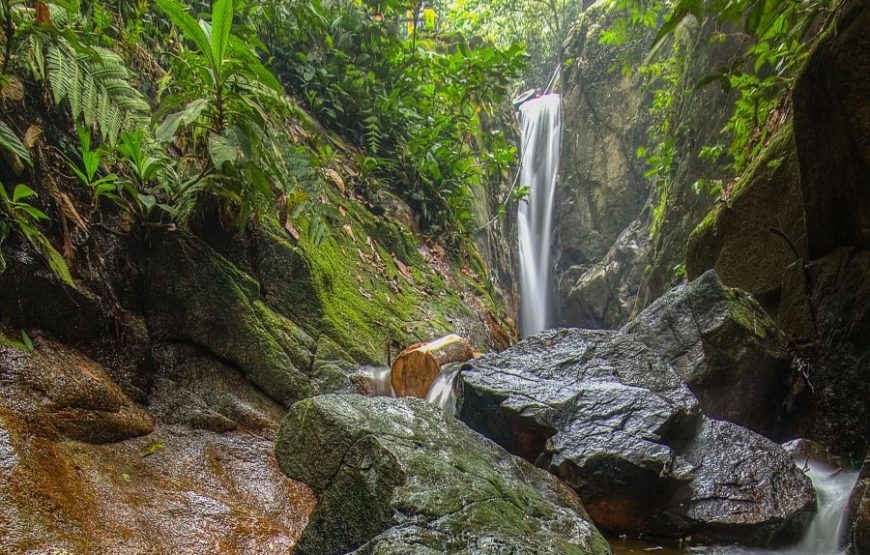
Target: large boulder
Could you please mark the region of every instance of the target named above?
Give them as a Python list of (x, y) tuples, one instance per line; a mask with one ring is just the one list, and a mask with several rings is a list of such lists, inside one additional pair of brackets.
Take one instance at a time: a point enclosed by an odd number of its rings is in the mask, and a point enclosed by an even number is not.
[(316, 501), (310, 489), (283, 476), (273, 455), (272, 438), (285, 411), (245, 379), (240, 371), (189, 345), (162, 345), (153, 349), (157, 366), (147, 405), (139, 405), (126, 395), (103, 367), (79, 351), (42, 337), (34, 337), (34, 351), (0, 347), (0, 552), (11, 555), (39, 553), (232, 553), (285, 554), (291, 551)]
[(486, 356), (468, 364), (461, 375), (458, 417), (512, 451), (561, 477), (576, 489), (596, 524), (613, 533), (648, 533), (671, 536), (692, 535), (695, 539), (764, 545), (796, 538), (815, 507), (812, 486), (781, 447), (759, 435), (731, 423), (711, 420), (701, 414), (696, 400), (679, 375), (659, 352), (622, 333), (584, 330), (554, 330), (532, 337), (501, 353)]
[(752, 296), (740, 290), (724, 286), (715, 272), (709, 271), (696, 280), (672, 289), (625, 326), (622, 332), (662, 354), (698, 399), (705, 415), (734, 422), (770, 437), (780, 438), (787, 424), (786, 407), (792, 384), (791, 358), (784, 350), (782, 333)]
[(154, 339), (164, 341), (187, 342), (205, 349), (218, 358), (228, 361), (242, 370), (246, 376), (272, 398), (288, 405), (312, 393), (311, 369), (316, 345), (314, 340), (292, 321), (271, 309), (261, 298), (260, 285), (202, 241), (189, 234), (179, 232), (155, 234), (144, 273), (146, 293), (148, 326)]
[(551, 475), (507, 453), (439, 409), (421, 400), (330, 395), (303, 400), (292, 407), (277, 436), (276, 453), (280, 466), (288, 476), (311, 486), (319, 500), (296, 551), (299, 555), (352, 553), (361, 555), (410, 553), (429, 554), (607, 554), (610, 548), (589, 521), (574, 492)]

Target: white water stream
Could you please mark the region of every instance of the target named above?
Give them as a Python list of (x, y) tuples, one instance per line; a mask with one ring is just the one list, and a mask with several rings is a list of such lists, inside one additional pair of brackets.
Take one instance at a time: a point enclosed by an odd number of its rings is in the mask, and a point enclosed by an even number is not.
[[(463, 364), (458, 364), (448, 364), (443, 367), (441, 372), (427, 393), (425, 400), (443, 409), (450, 414), (455, 414), (456, 403), (455, 381)], [(389, 368), (371, 367), (364, 367), (360, 369), (361, 376), (367, 383), (366, 393), (376, 396), (395, 396), (391, 383), (391, 372)]]
[(521, 334), (525, 337), (546, 329), (554, 324), (552, 255), (553, 223), (553, 204), (558, 175), (561, 131), (561, 100), (559, 95), (551, 94), (530, 100), (520, 106), (520, 116), (522, 127), (522, 162), (519, 184), (531, 188), (528, 200), (519, 204), (518, 216), (520, 311)]
[(846, 555), (846, 549), (843, 544), (846, 534), (847, 507), (850, 495), (856, 483), (858, 476), (857, 472), (843, 471), (812, 460), (807, 462), (807, 474), (811, 479), (817, 494), (817, 511), (800, 542), (793, 546), (774, 550), (727, 546), (722, 547), (694, 546), (670, 547), (652, 543), (614, 541), (613, 546), (615, 555), (624, 555), (649, 552), (661, 555)]

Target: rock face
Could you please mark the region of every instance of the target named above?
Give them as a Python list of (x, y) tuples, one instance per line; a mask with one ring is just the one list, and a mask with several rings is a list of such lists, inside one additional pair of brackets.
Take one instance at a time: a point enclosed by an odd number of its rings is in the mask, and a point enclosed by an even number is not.
[(865, 461), (860, 475), (849, 503), (849, 542), (851, 555), (865, 555), (870, 554), (870, 456)]
[[(678, 36), (678, 79), (664, 86), (682, 100), (667, 119), (681, 122), (675, 132), (674, 156), (669, 171), (649, 179), (646, 165), (638, 150), (656, 143), (647, 138), (661, 115), (653, 115), (651, 90), (660, 84), (644, 84), (637, 75), (626, 76), (618, 69), (623, 65), (640, 65), (649, 56), (656, 28), (638, 29), (626, 44), (616, 45), (600, 39), (614, 15), (605, 2), (598, 2), (587, 8), (567, 40), (562, 75), (564, 131), (557, 231), (561, 250), (558, 268), (562, 324), (587, 328), (619, 328), (638, 310), (644, 308), (676, 282), (675, 270), (684, 260), (685, 242), (691, 231), (713, 204), (710, 194), (693, 192), (693, 184), (700, 179), (714, 180), (723, 174), (721, 166), (701, 161), (696, 154), (701, 145), (719, 143), (719, 133), (731, 112), (730, 95), (713, 86), (696, 90), (698, 81), (719, 66), (725, 65), (746, 47), (737, 35), (724, 29), (725, 42), (705, 39), (721, 31), (711, 19), (701, 24), (687, 20)], [(652, 56), (660, 62), (675, 52), (667, 43)]]
[(315, 501), (310, 489), (285, 477), (276, 466), (270, 438), (284, 413), (280, 406), (249, 384), (240, 371), (211, 363), (213, 359), (187, 346), (162, 346), (158, 355), (164, 364), (150, 394), (151, 406), (143, 409), (125, 395), (101, 365), (64, 345), (38, 338), (33, 353), (0, 346), (0, 543), (9, 555), (32, 553), (287, 553), (296, 543)]
[(277, 436), (276, 455), (285, 474), (312, 486), (319, 500), (298, 547), (299, 555), (352, 553), (359, 555), (414, 553), (419, 554), (607, 554), (611, 550), (588, 519), (574, 492), (551, 475), (509, 454), (433, 406), (416, 399), (397, 399), (330, 395), (303, 400), (292, 407)]
[(602, 260), (593, 264), (582, 264), (573, 266), (560, 275), (560, 295), (562, 299), (561, 310), (565, 320), (584, 328), (609, 327), (628, 320), (635, 308), (638, 290), (644, 272), (648, 247), (647, 241), (648, 229), (640, 220), (636, 220), (625, 229)]
[(640, 314), (637, 318), (623, 328), (622, 332), (654, 350), (660, 352), (698, 399), (704, 413), (710, 417), (733, 422), (773, 438), (783, 437), (787, 423), (786, 405), (794, 379), (791, 369), (792, 358), (784, 352), (782, 333), (752, 296), (740, 290), (724, 286), (714, 271), (709, 271), (696, 280), (672, 289)]
[(755, 295), (775, 318), (800, 356), (810, 395), (797, 409), (798, 434), (819, 441), (840, 455), (862, 457), (870, 437), (866, 400), (870, 394), (867, 345), (868, 309), (870, 204), (867, 188), (870, 176), (870, 43), (866, 30), (870, 24), (870, 1), (852, 0), (844, 3), (828, 31), (811, 54), (793, 92), (793, 124), (784, 126), (738, 183), (728, 203), (716, 207), (693, 232), (687, 248), (687, 272), (691, 279), (714, 267), (726, 285), (740, 287)]
[(793, 96), (795, 137), (801, 170), (801, 191), (805, 212), (810, 258), (817, 258), (840, 246), (855, 246), (870, 250), (870, 196), (866, 187), (870, 173), (870, 42), (867, 30), (870, 25), (870, 3), (866, 0), (852, 0), (845, 3), (835, 23), (810, 57), (795, 87)]
[(744, 174), (732, 192), (728, 203), (719, 204), (692, 233), (688, 242), (686, 257), (686, 268), (688, 276), (693, 279), (708, 269), (714, 269), (727, 284), (750, 292), (769, 307), (774, 306), (780, 297), (784, 273), (797, 257), (806, 257), (806, 245), (807, 235), (803, 220), (804, 208), (800, 193), (800, 172), (791, 126), (786, 126), (763, 152), (752, 167)]
[[(616, 59), (637, 52), (646, 52), (655, 34), (651, 32), (618, 49), (600, 46), (599, 39), (609, 16), (601, 10), (593, 8), (582, 15), (568, 40), (565, 57), (573, 62), (563, 66), (562, 81), (563, 117), (563, 141), (559, 187), (557, 191), (557, 235), (560, 254), (557, 270), (561, 303), (569, 299), (561, 309), (560, 318), (563, 324), (594, 328), (613, 328), (623, 324), (628, 315), (609, 300), (621, 297), (617, 292), (624, 289), (637, 291), (641, 278), (617, 272), (604, 259), (619, 260), (621, 265), (639, 265), (642, 270), (646, 262), (646, 232), (635, 249), (613, 248), (615, 242), (639, 215), (649, 195), (649, 183), (643, 178), (644, 164), (635, 154), (636, 148), (644, 143), (650, 119), (643, 114), (647, 96), (636, 76), (626, 77), (609, 69)], [(633, 301), (622, 298), (622, 304), (631, 305)]]
[(315, 341), (293, 322), (274, 311), (260, 299), (259, 284), (194, 237), (181, 234), (165, 234), (155, 238), (153, 251), (145, 271), (149, 328), (155, 331), (156, 339), (186, 341), (207, 349), (221, 359), (227, 360), (243, 369), (249, 378), (279, 402), (289, 404), (310, 394), (312, 378), (309, 374), (315, 349)]
[[(37, 553), (291, 553), (316, 501), (310, 489), (286, 477), (278, 468), (272, 440), (288, 404), (308, 395), (352, 389), (351, 375), (359, 363), (386, 361), (389, 337), (402, 346), (458, 329), (484, 349), (503, 319), (490, 297), (471, 303), (471, 289), (481, 279), (417, 250), (417, 239), (397, 223), (378, 218), (353, 199), (341, 198), (348, 222), (318, 247), (267, 219), (241, 233), (220, 226), (221, 216), (190, 224), (200, 231), (157, 229), (112, 234), (96, 226), (75, 268), (77, 288), (65, 286), (52, 276), (26, 242), (3, 241), (3, 259), (9, 263), (0, 277), (0, 551), (14, 555)], [(36, 346), (27, 348), (22, 331)], [(108, 220), (105, 228), (125, 228)]]
[(853, 248), (842, 248), (821, 259), (815, 260), (803, 268), (799, 264), (790, 268), (785, 280), (778, 318), (783, 329), (793, 337), (802, 337), (811, 342), (805, 351), (804, 366), (810, 392), (801, 414), (800, 433), (826, 445), (836, 453), (853, 458), (860, 458), (866, 450), (870, 436), (870, 417), (868, 413), (870, 354), (867, 341), (870, 325), (870, 251)]
[(797, 538), (815, 506), (812, 486), (781, 447), (759, 435), (731, 423), (712, 420), (702, 415), (697, 401), (663, 355), (619, 331), (553, 330), (526, 340), (511, 349), (469, 363), (462, 374), (458, 417), (511, 451), (546, 468), (575, 488), (597, 524), (612, 533), (648, 533), (671, 536), (690, 534), (698, 540), (765, 545)]

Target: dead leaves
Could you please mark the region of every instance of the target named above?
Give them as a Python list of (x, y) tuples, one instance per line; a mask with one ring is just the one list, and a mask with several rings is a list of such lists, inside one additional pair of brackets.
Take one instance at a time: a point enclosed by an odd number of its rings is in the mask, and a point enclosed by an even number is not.
[(346, 186), (344, 180), (339, 173), (335, 170), (331, 168), (326, 168), (323, 172), (324, 177), (325, 177), (334, 183), (343, 196), (346, 192)]

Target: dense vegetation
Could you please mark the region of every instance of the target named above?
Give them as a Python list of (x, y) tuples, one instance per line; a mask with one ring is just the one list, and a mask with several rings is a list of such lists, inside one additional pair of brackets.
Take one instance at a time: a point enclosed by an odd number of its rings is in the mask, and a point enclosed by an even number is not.
[[(525, 85), (546, 86), (564, 40), (584, 3), (570, 0), (543, 0), (436, 3), (440, 17), (433, 29), (420, 24), (423, 2), (342, 0), (274, 0), (256, 3), (228, 0), (210, 2), (80, 0), (0, 1), (0, 104), (0, 148), (7, 163), (0, 176), (0, 243), (14, 235), (29, 241), (63, 280), (73, 282), (66, 264), (75, 257), (74, 231), (122, 215), (126, 227), (183, 225), (204, 199), (218, 198), (223, 216), (241, 228), (254, 219), (277, 213), (288, 229), (305, 229), (316, 244), (341, 217), (322, 194), (326, 182), (346, 186), (336, 170), (340, 159), (352, 158), (353, 190), (369, 199), (385, 188), (404, 198), (417, 211), (423, 231), (437, 241), (458, 245), (474, 230), (472, 191), (476, 185), (506, 178), (517, 152), (499, 131), (483, 130), (481, 118), (504, 106), (508, 95)], [(646, 64), (621, 70), (638, 72), (651, 90), (653, 125), (647, 146), (638, 150), (659, 193), (652, 231), (660, 223), (671, 187), (673, 160), (686, 126), (675, 118), (683, 95), (693, 87), (720, 86), (734, 94), (734, 111), (718, 144), (700, 145), (696, 155), (721, 169), (718, 177), (697, 182), (696, 191), (720, 196), (765, 143), (788, 108), (783, 98), (835, 4), (830, 0), (795, 3), (766, 0), (613, 0), (614, 25), (603, 34), (604, 42), (623, 43), (641, 27), (659, 28), (655, 47), (666, 55), (650, 56)], [(716, 22), (712, 41), (746, 40), (745, 53), (696, 83), (679, 82), (686, 54), (677, 35), (687, 19)], [(525, 65), (527, 47), (534, 63)]]
[[(458, 245), (472, 231), (472, 185), (503, 177), (515, 158), (515, 149), (497, 132), (481, 131), (481, 114), (498, 108), (525, 64), (522, 45), (499, 48), (479, 44), (472, 48), (462, 35), (423, 28), (405, 16), (419, 6), (398, 2), (331, 2), (286, 0), (256, 3), (228, 0), (180, 3), (175, 0), (30, 2), (6, 0), (0, 3), (0, 104), (0, 149), (7, 163), (0, 173), (0, 244), (14, 236), (31, 243), (60, 277), (72, 284), (68, 265), (75, 257), (78, 232), (95, 225), (122, 226), (125, 230), (182, 225), (205, 202), (216, 200), (223, 218), (241, 228), (258, 218), (278, 215), (289, 230), (305, 229), (316, 244), (342, 216), (327, 199), (326, 182), (370, 198), (380, 189), (390, 189), (409, 202), (420, 216), (423, 231), (437, 241)], [(357, 178), (347, 185), (336, 168), (351, 158), (346, 174)]]
[[(694, 146), (693, 154), (706, 163), (716, 177), (700, 180), (692, 186), (697, 194), (708, 194), (726, 200), (735, 180), (747, 167), (789, 115), (790, 109), (787, 97), (804, 62), (839, 4), (832, 0), (815, 0), (804, 2), (785, 2), (774, 0), (679, 0), (675, 1), (615, 0), (610, 4), (616, 15), (612, 26), (602, 34), (604, 43), (625, 44), (647, 27), (657, 29), (652, 53), (641, 66), (615, 65), (625, 74), (637, 72), (651, 93), (650, 111), (656, 122), (649, 132), (648, 145), (638, 150), (637, 155), (647, 163), (646, 177), (652, 180), (658, 192), (658, 202), (653, 211), (653, 234), (659, 229), (673, 186), (673, 173), (678, 145), (685, 145), (692, 132), (692, 122), (679, 120), (680, 110), (686, 98), (697, 90), (718, 86), (733, 99), (733, 111), (721, 134), (721, 142)], [(708, 73), (697, 81), (685, 82), (688, 50), (680, 32), (685, 25), (699, 23), (713, 26), (706, 49), (727, 41), (745, 45), (741, 53), (718, 66), (706, 68)]]

